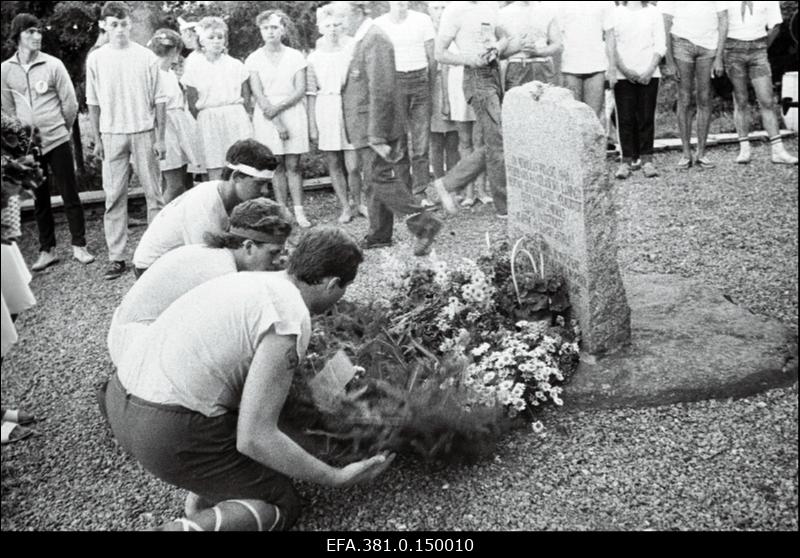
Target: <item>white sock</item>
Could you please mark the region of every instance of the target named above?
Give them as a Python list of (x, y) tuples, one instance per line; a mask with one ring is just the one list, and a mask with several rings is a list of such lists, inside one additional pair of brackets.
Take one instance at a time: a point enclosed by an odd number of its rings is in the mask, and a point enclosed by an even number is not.
[(779, 135), (775, 137), (770, 139), (771, 146), (771, 150), (773, 155), (781, 155), (785, 152), (785, 148), (783, 144), (782, 139)]
[(302, 205), (299, 206), (295, 205), (294, 208), (295, 215), (304, 215), (304, 209)]

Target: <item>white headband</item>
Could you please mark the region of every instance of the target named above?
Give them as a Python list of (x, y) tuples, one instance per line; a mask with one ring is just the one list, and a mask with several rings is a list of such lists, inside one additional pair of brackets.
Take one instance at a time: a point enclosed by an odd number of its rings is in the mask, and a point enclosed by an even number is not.
[(241, 172), (241, 173), (257, 178), (272, 179), (274, 175), (274, 172), (269, 170), (258, 170), (250, 166), (241, 163), (237, 164), (227, 163), (226, 165), (229, 169)]

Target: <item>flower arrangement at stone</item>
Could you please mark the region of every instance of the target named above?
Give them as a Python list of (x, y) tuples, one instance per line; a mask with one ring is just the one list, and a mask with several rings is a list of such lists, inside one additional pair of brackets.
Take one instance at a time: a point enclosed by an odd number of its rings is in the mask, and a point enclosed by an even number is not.
[[(43, 180), (43, 173), (33, 154), (39, 143), (38, 130), (25, 126), (17, 119), (2, 112), (0, 116), (0, 140), (1, 145), (0, 158), (0, 174), (2, 178), (2, 187), (0, 191), (0, 207), (5, 209), (12, 197), (21, 195), (32, 196), (33, 192)], [(9, 223), (1, 222), (0, 236), (5, 240), (8, 235)]]
[(563, 406), (564, 388), (579, 361), (580, 329), (570, 317), (566, 285), (559, 277), (546, 278), (541, 264), (518, 242), (511, 250), (507, 242), (490, 248), (487, 241), (487, 253), (476, 261), (464, 259), (456, 267), (437, 261), (410, 267), (395, 259), (386, 260), (393, 279), (390, 298), (367, 305), (346, 303), (322, 319), (315, 327), (300, 381), (293, 386), (290, 422), (301, 426), (308, 435), (324, 440), (326, 458), (352, 458), (385, 449), (416, 454), (429, 461), (473, 461), (490, 454), (501, 435), (515, 425), (524, 424), (540, 433), (544, 427), (537, 418), (543, 406)]

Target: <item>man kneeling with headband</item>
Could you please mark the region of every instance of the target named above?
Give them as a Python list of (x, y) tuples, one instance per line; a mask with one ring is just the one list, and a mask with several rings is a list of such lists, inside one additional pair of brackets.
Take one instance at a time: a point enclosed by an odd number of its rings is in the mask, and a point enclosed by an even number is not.
[(164, 207), (145, 232), (134, 254), (133, 261), (137, 278), (159, 258), (170, 250), (186, 245), (203, 243), (206, 233), (222, 233), (229, 228), (229, 215), (236, 206), (245, 201), (268, 195), (273, 173), (279, 162), (267, 147), (252, 139), (237, 141), (228, 150), (226, 156), (227, 163), (221, 180), (199, 184)]
[(205, 244), (182, 246), (162, 255), (131, 288), (114, 314), (107, 340), (112, 362), (117, 366), (124, 351), (140, 333), (177, 299), (195, 287), (217, 277), (239, 271), (270, 271), (283, 269), (285, 244), (293, 228), (283, 205), (265, 198), (259, 198), (241, 203), (234, 208), (230, 217), (230, 229), (226, 232), (217, 233), (205, 232)]
[(160, 527), (164, 530), (269, 530), (290, 528), (300, 513), (300, 501), (289, 477), (333, 487), (345, 487), (375, 479), (390, 465), (394, 456), (384, 453), (341, 467), (332, 467), (308, 453), (277, 426), (298, 364), (306, 354), (311, 332), (311, 316), (325, 313), (342, 297), (357, 274), (363, 255), (355, 241), (343, 230), (321, 226), (304, 234), (290, 257), (286, 271), (233, 273), (218, 277), (195, 288), (171, 304), (136, 342), (139, 350), (128, 350), (110, 381), (104, 401), (111, 429), (123, 449), (131, 454), (145, 469), (165, 482), (189, 491), (183, 518)]

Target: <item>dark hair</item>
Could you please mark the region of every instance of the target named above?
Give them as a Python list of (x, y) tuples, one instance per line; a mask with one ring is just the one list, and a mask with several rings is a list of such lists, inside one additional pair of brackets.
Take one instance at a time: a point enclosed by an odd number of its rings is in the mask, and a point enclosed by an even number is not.
[(279, 17), (284, 27), (285, 31), (282, 37), (283, 44), (290, 47), (296, 47), (299, 43), (297, 28), (289, 16), (281, 10), (276, 9), (272, 9), (261, 12), (256, 19), (256, 24), (259, 28), (262, 24), (262, 23), (274, 15)]
[(163, 57), (174, 51), (180, 52), (183, 47), (183, 42), (179, 33), (171, 29), (165, 28), (159, 28), (154, 34), (148, 43), (151, 50), (159, 57)]
[(41, 29), (41, 23), (39, 19), (33, 15), (28, 13), (18, 13), (13, 19), (11, 23), (10, 31), (12, 39), (15, 44), (19, 44), (19, 38), (22, 32), (34, 27)]
[(123, 19), (131, 16), (131, 10), (127, 3), (119, 1), (108, 1), (103, 6), (101, 13), (101, 19), (105, 19), (108, 17), (113, 17), (119, 19)]
[(357, 274), (359, 264), (363, 261), (363, 253), (353, 238), (342, 229), (330, 226), (321, 226), (307, 232), (300, 240), (296, 248), (290, 256), (287, 269), (289, 274), (309, 285), (318, 285), (325, 277), (339, 277), (342, 287), (346, 286), (354, 280)]
[[(238, 204), (233, 210), (230, 217), (230, 227), (250, 230), (277, 237), (288, 238), (292, 230), (291, 217), (287, 213), (282, 205), (272, 200), (265, 198), (257, 198)], [(208, 247), (216, 248), (239, 249), (248, 239), (228, 232), (216, 233), (206, 232), (204, 236), (204, 242)]]
[[(246, 139), (235, 142), (228, 150), (226, 154), (226, 162), (233, 164), (242, 164), (250, 166), (258, 170), (267, 170), (274, 171), (278, 166), (280, 162), (267, 146), (253, 139)], [(222, 175), (223, 180), (229, 180), (234, 172), (231, 168), (224, 167)]]

